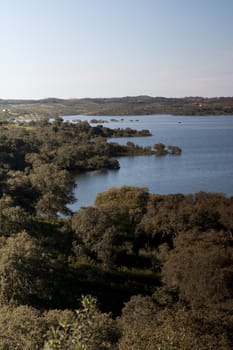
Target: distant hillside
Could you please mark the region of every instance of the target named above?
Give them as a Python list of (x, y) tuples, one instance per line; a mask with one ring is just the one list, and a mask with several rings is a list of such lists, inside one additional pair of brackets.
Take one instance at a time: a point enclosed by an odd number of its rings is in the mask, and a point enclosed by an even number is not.
[(233, 115), (233, 97), (205, 98), (201, 97), (169, 98), (161, 97), (138, 96), (134, 97), (112, 98), (94, 98), (72, 99), (65, 99), (51, 98), (36, 100), (0, 100), (0, 118), (14, 118), (18, 117), (27, 118), (42, 118), (57, 117), (63, 115), (145, 115), (162, 114), (185, 115)]

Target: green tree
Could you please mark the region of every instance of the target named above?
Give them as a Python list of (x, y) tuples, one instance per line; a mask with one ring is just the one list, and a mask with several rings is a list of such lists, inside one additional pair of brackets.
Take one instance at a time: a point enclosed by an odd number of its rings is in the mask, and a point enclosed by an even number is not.
[(5, 350), (38, 350), (42, 349), (44, 342), (44, 338), (46, 334), (48, 327), (46, 321), (42, 316), (40, 311), (36, 310), (36, 309), (25, 305), (23, 306), (14, 307), (7, 305), (3, 305), (5, 306), (0, 307), (0, 349)]
[(30, 213), (34, 213), (35, 209), (35, 205), (38, 198), (38, 192), (34, 186), (32, 184), (29, 174), (29, 169), (25, 170), (27, 171), (14, 171), (12, 170), (8, 172), (8, 179), (6, 182), (6, 190), (5, 192), (10, 195), (13, 200), (15, 204), (15, 206), (21, 206), (25, 210)]
[(126, 209), (131, 216), (135, 219), (138, 217), (140, 218), (146, 211), (147, 201), (149, 197), (148, 189), (144, 188), (129, 186), (123, 186), (119, 189), (115, 188), (112, 188), (97, 195), (95, 200), (95, 204), (98, 208), (113, 207), (117, 207)]
[(49, 283), (49, 273), (47, 264), (42, 250), (36, 239), (33, 238), (24, 231), (14, 236), (8, 238), (0, 250), (0, 303), (8, 303), (16, 305), (23, 304), (36, 304), (39, 300), (44, 299), (48, 300), (50, 298), (51, 292), (48, 287)]
[(29, 222), (29, 218), (25, 211), (19, 206), (15, 206), (14, 202), (10, 196), (5, 195), (0, 198), (0, 234), (6, 236), (10, 236), (10, 235), (18, 232), (27, 227)]
[(36, 204), (36, 210), (38, 215), (49, 218), (56, 217), (58, 212), (66, 215), (70, 213), (70, 211), (67, 207), (67, 204), (71, 203), (74, 199), (73, 194), (74, 182), (71, 177), (69, 173), (65, 170), (60, 170), (55, 164), (51, 163), (52, 164), (41, 164), (33, 168), (30, 177), (31, 181), (33, 185), (39, 193), (39, 198)]
[(109, 208), (84, 207), (74, 214), (71, 221), (72, 227), (75, 233), (75, 240), (74, 249), (77, 257), (83, 253), (101, 261), (105, 267), (111, 268), (114, 263), (122, 242), (129, 239), (128, 235), (129, 221), (127, 214), (123, 209)]
[(112, 318), (110, 314), (105, 313), (101, 313), (98, 309), (96, 301), (93, 297), (86, 296), (81, 299), (81, 308), (76, 311), (75, 319), (73, 323), (61, 322), (56, 326), (52, 328), (50, 332), (49, 339), (45, 342), (44, 350), (97, 350), (117, 350), (117, 343), (120, 334), (115, 322)]
[(129, 350), (133, 349), (142, 350), (146, 349), (151, 350), (213, 350), (217, 349), (228, 350), (232, 349), (232, 324), (233, 318), (231, 313), (226, 313), (222, 311), (214, 311), (206, 309), (188, 309), (175, 307), (160, 309), (154, 300), (151, 297), (133, 296), (130, 300), (124, 307), (121, 315), (118, 319), (118, 324), (121, 331), (122, 335), (119, 341), (119, 350)]
[(184, 234), (180, 234), (175, 240), (175, 249), (171, 250), (168, 255), (162, 269), (163, 281), (169, 288), (179, 292), (180, 299), (194, 307), (200, 307), (202, 306), (216, 308), (224, 308), (231, 309), (233, 304), (233, 256), (232, 239), (230, 234), (220, 231), (211, 231), (205, 233), (193, 232), (188, 232)]

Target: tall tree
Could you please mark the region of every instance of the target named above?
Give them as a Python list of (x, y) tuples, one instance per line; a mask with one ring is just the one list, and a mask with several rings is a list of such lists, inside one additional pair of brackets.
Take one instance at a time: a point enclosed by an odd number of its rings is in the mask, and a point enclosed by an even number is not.
[(73, 194), (74, 182), (70, 174), (65, 170), (60, 170), (54, 163), (48, 164), (46, 163), (33, 167), (30, 177), (31, 181), (33, 185), (39, 193), (39, 198), (36, 207), (37, 214), (49, 218), (56, 217), (60, 213), (67, 215), (71, 211), (67, 208), (67, 204), (71, 203), (74, 199)]
[(6, 242), (0, 250), (0, 303), (8, 303), (16, 305), (23, 304), (31, 304), (38, 300), (46, 298), (49, 299), (50, 292), (47, 286), (49, 285), (48, 266), (42, 250), (36, 239), (32, 238), (27, 232), (23, 231), (14, 236), (8, 238)]

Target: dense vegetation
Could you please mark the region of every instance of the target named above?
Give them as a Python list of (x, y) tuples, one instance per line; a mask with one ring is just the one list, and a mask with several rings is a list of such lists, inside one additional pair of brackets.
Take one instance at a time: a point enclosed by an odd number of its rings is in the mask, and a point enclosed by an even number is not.
[(72, 99), (66, 100), (53, 98), (40, 100), (0, 100), (0, 118), (6, 119), (19, 117), (38, 118), (43, 118), (54, 117), (64, 115), (128, 115), (163, 114), (186, 115), (233, 115), (233, 97), (209, 98), (197, 97), (171, 98), (142, 96), (132, 97), (114, 98)]
[[(111, 189), (97, 195), (94, 206), (84, 207), (74, 213), (70, 213), (66, 205), (73, 200), (72, 191), (74, 185), (73, 172), (104, 167), (111, 168), (117, 163), (110, 157), (125, 154), (145, 154), (169, 152), (170, 148), (159, 143), (150, 149), (143, 149), (130, 143), (126, 146), (108, 143), (105, 138), (109, 136), (107, 128), (97, 126), (93, 128), (87, 123), (70, 124), (59, 121), (54, 123), (42, 122), (24, 125), (2, 124), (0, 132), (0, 332), (0, 349), (9, 350), (59, 349), (64, 350), (172, 350), (233, 349), (233, 198), (227, 198), (220, 194), (199, 193), (191, 195), (162, 195), (150, 194), (146, 188), (126, 187)], [(69, 215), (65, 218), (58, 216), (58, 212)]]

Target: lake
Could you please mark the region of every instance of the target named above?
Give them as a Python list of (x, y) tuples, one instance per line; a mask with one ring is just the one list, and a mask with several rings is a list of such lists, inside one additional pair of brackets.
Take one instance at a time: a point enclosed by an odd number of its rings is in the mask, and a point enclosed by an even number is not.
[(110, 139), (109, 141), (124, 143), (131, 141), (142, 146), (152, 146), (156, 143), (162, 142), (166, 145), (175, 145), (181, 147), (183, 152), (178, 156), (169, 155), (162, 157), (149, 156), (129, 157), (119, 157), (120, 170), (110, 170), (87, 172), (77, 176), (77, 186), (75, 193), (77, 201), (69, 207), (74, 211), (83, 206), (93, 205), (96, 194), (112, 187), (119, 187), (125, 185), (147, 187), (151, 193), (165, 194), (172, 193), (193, 193), (201, 191), (210, 192), (221, 192), (228, 196), (233, 196), (233, 116), (192, 116), (148, 115), (150, 116), (113, 116), (67, 116), (62, 118), (67, 121), (84, 120), (89, 121), (94, 118), (98, 120), (105, 120), (110, 122), (102, 125), (112, 128), (124, 128), (129, 127), (135, 129), (149, 129), (153, 135), (149, 137), (125, 138)]

